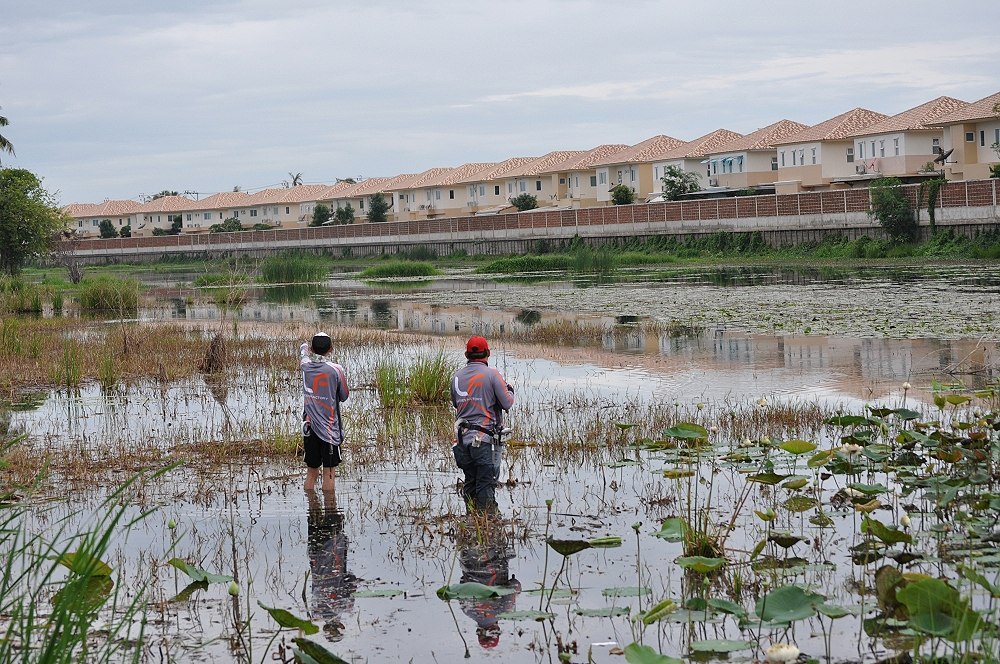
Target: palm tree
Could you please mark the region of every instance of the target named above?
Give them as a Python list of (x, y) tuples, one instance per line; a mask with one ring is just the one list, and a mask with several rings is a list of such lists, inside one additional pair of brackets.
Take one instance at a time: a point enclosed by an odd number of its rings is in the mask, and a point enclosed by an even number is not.
[(291, 177), (291, 186), (293, 187), (297, 186), (302, 185), (302, 172), (297, 173), (293, 173), (289, 172), (289, 176)]
[[(15, 153), (12, 143), (2, 135), (0, 135), (0, 153), (7, 152), (13, 156)], [(0, 127), (5, 127), (9, 125), (8, 119), (4, 116), (0, 115)]]

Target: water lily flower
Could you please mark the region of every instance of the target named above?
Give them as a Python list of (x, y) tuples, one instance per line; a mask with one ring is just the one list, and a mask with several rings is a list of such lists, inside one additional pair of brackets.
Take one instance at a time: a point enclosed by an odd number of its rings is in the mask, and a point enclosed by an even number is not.
[(786, 664), (795, 660), (799, 657), (800, 651), (797, 647), (791, 644), (781, 643), (774, 643), (766, 651), (766, 661), (770, 664)]
[(904, 513), (900, 518), (899, 522), (901, 527), (905, 529), (909, 528), (911, 524), (911, 520), (908, 514)]
[(234, 596), (238, 596), (240, 593), (240, 588), (238, 584), (234, 581), (232, 581), (229, 586), (228, 591), (229, 595)]
[(907, 391), (911, 389), (911, 384), (908, 382), (904, 382), (902, 385), (902, 390)]
[(862, 451), (863, 447), (857, 444), (852, 443), (850, 444), (846, 444), (841, 447), (841, 452), (850, 458), (857, 456)]

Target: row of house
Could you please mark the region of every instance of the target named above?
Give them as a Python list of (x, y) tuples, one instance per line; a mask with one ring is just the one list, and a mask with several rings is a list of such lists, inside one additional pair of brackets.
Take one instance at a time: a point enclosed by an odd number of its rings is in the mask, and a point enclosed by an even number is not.
[(101, 221), (107, 219), (116, 230), (128, 225), (135, 236), (151, 235), (155, 229), (181, 228), (183, 233), (202, 233), (226, 219), (237, 218), (245, 228), (257, 225), (291, 228), (309, 225), (317, 204), (354, 208), (357, 222), (366, 222), (372, 196), (380, 193), (389, 205), (388, 219), (400, 221), (493, 214), (510, 211), (511, 199), (522, 194), (534, 195), (543, 210), (611, 205), (611, 190), (620, 183), (632, 188), (638, 201), (655, 200), (661, 189), (660, 179), (670, 166), (699, 175), (705, 195), (724, 195), (754, 187), (762, 192), (791, 193), (865, 185), (873, 178), (892, 175), (910, 181), (943, 175), (949, 179), (982, 179), (990, 176), (990, 166), (1000, 160), (1000, 92), (971, 103), (943, 96), (892, 116), (858, 107), (812, 126), (784, 119), (745, 135), (722, 128), (688, 141), (657, 134), (637, 145), (605, 144), (588, 150), (554, 151), (540, 157), (513, 157), (497, 163), (469, 163), (456, 167), (434, 168), (422, 172), (325, 185), (307, 185), (263, 190), (256, 193), (226, 192), (195, 200), (182, 196), (165, 196), (145, 203), (129, 200), (110, 200), (97, 204), (75, 204), (65, 207), (80, 237), (98, 236)]

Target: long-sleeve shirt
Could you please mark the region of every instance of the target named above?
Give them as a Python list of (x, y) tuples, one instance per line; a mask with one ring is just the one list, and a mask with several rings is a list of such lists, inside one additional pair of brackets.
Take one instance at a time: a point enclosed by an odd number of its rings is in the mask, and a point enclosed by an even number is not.
[[(485, 361), (473, 360), (455, 374), (451, 386), (451, 399), (460, 420), (486, 428), (500, 429), (503, 425), (503, 411), (507, 411), (514, 405), (514, 395), (503, 378), (497, 370), (488, 366)], [(467, 443), (477, 436), (485, 435), (475, 430), (464, 430), (463, 441)]]
[(309, 351), (309, 344), (303, 343), (300, 348), (300, 365), (303, 377), (304, 419), (314, 433), (324, 441), (337, 445), (343, 441), (343, 432), (339, 404), (349, 398), (349, 389), (343, 366), (325, 359), (313, 359)]

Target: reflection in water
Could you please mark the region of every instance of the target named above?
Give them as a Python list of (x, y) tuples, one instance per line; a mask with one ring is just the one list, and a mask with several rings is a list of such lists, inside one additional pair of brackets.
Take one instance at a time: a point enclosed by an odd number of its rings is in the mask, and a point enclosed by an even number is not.
[(353, 608), (353, 594), (357, 587), (357, 578), (347, 570), (347, 558), (349, 541), (343, 530), (344, 513), (337, 509), (335, 492), (323, 492), (322, 505), (319, 496), (313, 492), (308, 492), (308, 554), (312, 580), (312, 601), (310, 619), (321, 624), (324, 634), (333, 642), (343, 638), (344, 623), (341, 616)]
[(521, 591), (521, 583), (509, 571), (509, 560), (514, 557), (514, 552), (502, 528), (496, 523), (476, 520), (472, 529), (460, 529), (458, 537), (459, 560), (462, 571), (461, 582), (477, 582), (488, 586), (514, 589), (515, 593), (488, 599), (460, 599), (459, 603), (464, 614), (476, 622), (476, 633), (479, 644), (485, 649), (494, 648), (499, 644), (501, 632), (497, 615), (515, 610), (517, 594)]

